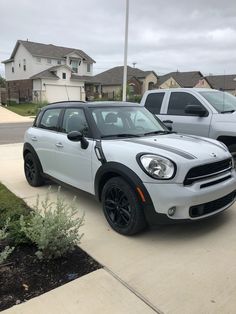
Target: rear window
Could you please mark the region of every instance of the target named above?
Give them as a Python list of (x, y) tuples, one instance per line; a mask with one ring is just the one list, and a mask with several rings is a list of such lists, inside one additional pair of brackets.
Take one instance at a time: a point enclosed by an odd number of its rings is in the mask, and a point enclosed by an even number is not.
[(147, 96), (145, 104), (145, 106), (151, 113), (155, 114), (159, 114), (161, 109), (161, 107), (163, 100), (164, 96), (164, 92), (162, 93), (151, 93)]

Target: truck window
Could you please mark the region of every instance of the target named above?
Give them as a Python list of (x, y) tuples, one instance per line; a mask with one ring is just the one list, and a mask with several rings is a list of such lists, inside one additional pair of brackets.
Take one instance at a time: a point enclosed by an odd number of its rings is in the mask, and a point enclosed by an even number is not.
[(184, 116), (189, 115), (185, 113), (185, 107), (188, 105), (199, 105), (203, 107), (201, 103), (192, 95), (188, 93), (184, 92), (172, 92), (170, 97), (167, 114), (172, 115), (179, 115)]
[(162, 102), (164, 97), (164, 92), (162, 93), (150, 93), (147, 97), (146, 99), (145, 106), (151, 113), (155, 114), (159, 114), (161, 109)]

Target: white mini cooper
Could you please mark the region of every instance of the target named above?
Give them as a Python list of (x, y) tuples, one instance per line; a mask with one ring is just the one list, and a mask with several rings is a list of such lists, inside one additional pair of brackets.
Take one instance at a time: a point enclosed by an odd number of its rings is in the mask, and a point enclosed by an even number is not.
[(43, 184), (46, 177), (85, 191), (94, 195), (102, 202), (105, 217), (113, 229), (122, 234), (131, 235), (144, 229), (147, 224), (160, 223), (167, 221), (197, 220), (217, 214), (232, 205), (236, 196), (236, 174), (232, 157), (225, 145), (215, 140), (178, 134), (168, 130), (161, 121), (140, 105), (130, 103), (108, 102), (87, 103), (77, 102), (63, 102), (51, 104), (43, 108), (36, 118), (33, 126), (28, 129), (25, 135), (25, 141), (23, 154), (25, 175), (29, 184), (33, 186), (39, 186)]

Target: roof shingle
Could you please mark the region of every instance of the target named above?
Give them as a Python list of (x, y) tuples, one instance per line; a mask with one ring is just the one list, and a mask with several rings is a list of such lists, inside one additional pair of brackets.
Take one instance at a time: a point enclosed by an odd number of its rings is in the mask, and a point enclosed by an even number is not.
[(191, 88), (195, 86), (203, 77), (203, 76), (200, 71), (181, 72), (177, 71), (175, 72), (171, 72), (162, 76), (159, 77), (157, 84), (159, 86), (165, 82), (167, 80), (172, 77), (180, 86), (180, 87)]
[(28, 41), (18, 40), (9, 60), (4, 61), (7, 62), (12, 59), (14, 58), (17, 49), (19, 45), (20, 44), (21, 44), (34, 56), (38, 56), (40, 57), (62, 59), (67, 55), (74, 52), (81, 56), (84, 60), (90, 63), (94, 63), (96, 62), (83, 51), (75, 48), (70, 48), (58, 46), (51, 44), (47, 44), (39, 43)]
[[(99, 82), (103, 85), (121, 85), (123, 81), (123, 71), (124, 67), (122, 66), (117, 66), (94, 76), (94, 79)], [(153, 71), (144, 71), (137, 68), (133, 68), (129, 66), (127, 68), (127, 76), (128, 80), (133, 77), (139, 78), (137, 79), (145, 78), (148, 74), (153, 73), (156, 75)]]
[(205, 78), (211, 83), (212, 88), (220, 90), (236, 90), (236, 74), (231, 74), (233, 75), (210, 75)]

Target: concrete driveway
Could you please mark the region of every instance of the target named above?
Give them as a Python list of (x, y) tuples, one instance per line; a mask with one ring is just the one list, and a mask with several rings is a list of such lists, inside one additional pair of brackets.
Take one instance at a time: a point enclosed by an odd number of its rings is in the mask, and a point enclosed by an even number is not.
[[(149, 230), (139, 235), (132, 237), (124, 237), (111, 230), (102, 213), (100, 204), (95, 201), (93, 197), (83, 192), (63, 188), (62, 191), (66, 198), (71, 199), (76, 194), (81, 211), (85, 211), (85, 222), (84, 231), (85, 235), (81, 247), (102, 264), (116, 278), (156, 313), (206, 314), (207, 313), (234, 314), (236, 310), (236, 210), (235, 205), (219, 216), (198, 223), (181, 225), (162, 226), (155, 230)], [(0, 181), (16, 194), (24, 199), (29, 204), (33, 206), (37, 192), (43, 198), (48, 187), (32, 188), (26, 182), (23, 174), (22, 143), (13, 145), (0, 145)], [(52, 186), (54, 192), (57, 186)]]

